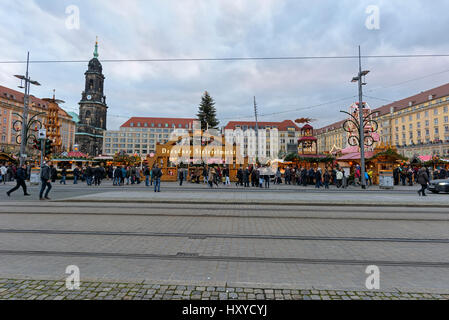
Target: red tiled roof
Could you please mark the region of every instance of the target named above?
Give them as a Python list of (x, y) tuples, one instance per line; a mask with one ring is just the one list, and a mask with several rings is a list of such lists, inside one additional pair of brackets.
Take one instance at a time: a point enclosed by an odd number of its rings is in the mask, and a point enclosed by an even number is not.
[(146, 122), (148, 127), (152, 127), (153, 122), (155, 128), (161, 123), (161, 127), (165, 127), (166, 122), (169, 128), (173, 127), (174, 124), (176, 128), (180, 125), (184, 128), (188, 125), (192, 125), (193, 121), (198, 120), (193, 118), (165, 118), (145, 117), (132, 117), (120, 127), (131, 127), (131, 123), (133, 123), (133, 127), (139, 127), (137, 124), (140, 123), (140, 127), (144, 127)]
[[(279, 131), (287, 131), (288, 126), (289, 127), (294, 127), (296, 132), (300, 130), (298, 126), (291, 120), (285, 120), (281, 122), (258, 122), (258, 126), (259, 128), (263, 126), (276, 126)], [(225, 130), (228, 129), (235, 130), (237, 125), (238, 126), (248, 126), (255, 127), (257, 122), (253, 121), (231, 121), (225, 126)]]
[[(0, 97), (10, 99), (17, 102), (24, 103), (24, 93), (5, 87), (0, 85)], [(30, 95), (30, 101), (35, 104), (35, 107), (47, 109), (49, 104), (45, 101)]]
[[(449, 95), (449, 83), (447, 83), (438, 87), (424, 91), (420, 93), (380, 107), (371, 111), (374, 112), (378, 112), (380, 116), (390, 113), (392, 107), (394, 112), (410, 107), (409, 104), (411, 102), (413, 106), (421, 104), (429, 101), (429, 96), (432, 96), (432, 100), (440, 98)], [(340, 121), (324, 127), (317, 130), (317, 134), (322, 134), (326, 129), (333, 130), (329, 128), (335, 127), (333, 129), (341, 128), (345, 120)]]

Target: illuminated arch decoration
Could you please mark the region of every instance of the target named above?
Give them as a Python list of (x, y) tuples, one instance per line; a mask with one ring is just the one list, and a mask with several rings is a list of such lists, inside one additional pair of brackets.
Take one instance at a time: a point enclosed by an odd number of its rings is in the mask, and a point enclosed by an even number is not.
[[(343, 123), (343, 129), (348, 135), (348, 144), (351, 146), (361, 146), (360, 135), (360, 124), (359, 103), (355, 103), (351, 105), (350, 110), (352, 112), (339, 111), (346, 114), (350, 117)], [(372, 151), (374, 143), (379, 141), (379, 137), (377, 133), (378, 127), (377, 121), (373, 120), (373, 116), (374, 112), (372, 112), (368, 104), (364, 103), (363, 114), (364, 144), (367, 149)]]

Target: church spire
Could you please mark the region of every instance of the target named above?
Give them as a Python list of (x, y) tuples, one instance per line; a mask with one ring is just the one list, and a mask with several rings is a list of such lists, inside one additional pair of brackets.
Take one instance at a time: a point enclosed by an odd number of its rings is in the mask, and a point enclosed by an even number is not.
[(99, 54), (98, 56), (98, 35), (96, 38), (95, 49), (93, 54), (94, 58), (98, 58)]

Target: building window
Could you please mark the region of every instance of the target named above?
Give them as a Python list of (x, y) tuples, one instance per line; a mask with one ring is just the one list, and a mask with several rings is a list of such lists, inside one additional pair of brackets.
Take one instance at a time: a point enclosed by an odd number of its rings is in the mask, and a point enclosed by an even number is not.
[(438, 118), (435, 118), (434, 121), (434, 125), (438, 125)]
[(438, 115), (438, 109), (434, 109), (434, 115)]

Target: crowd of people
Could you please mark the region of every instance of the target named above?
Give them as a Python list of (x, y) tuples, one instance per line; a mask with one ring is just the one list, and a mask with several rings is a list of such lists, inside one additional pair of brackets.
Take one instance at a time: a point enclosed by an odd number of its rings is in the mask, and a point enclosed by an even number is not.
[[(412, 186), (415, 184), (419, 184), (418, 182), (419, 172), (420, 168), (416, 166), (399, 166), (393, 170), (394, 185), (401, 185), (405, 186), (407, 185)], [(435, 168), (432, 173), (428, 167), (423, 167), (427, 174), (429, 179), (434, 179), (432, 180), (441, 179), (445, 179), (449, 177), (449, 172), (445, 168), (439, 167)]]
[[(329, 189), (329, 185), (334, 185), (338, 188), (346, 188), (349, 183), (359, 186), (362, 182), (360, 165), (355, 165), (350, 178), (344, 170), (338, 167), (334, 168), (325, 168), (285, 167), (282, 171), (279, 167), (275, 172), (270, 166), (251, 165), (244, 168), (238, 168), (236, 186), (246, 187), (269, 188), (271, 184), (279, 185), (280, 184), (306, 186), (312, 185), (316, 188), (322, 188)], [(160, 183), (163, 171), (156, 165), (151, 168), (147, 166), (142, 167), (129, 165), (109, 166), (98, 165), (94, 166), (87, 165), (80, 167), (75, 167), (73, 171), (73, 184), (78, 184), (79, 181), (85, 182), (88, 186), (100, 186), (104, 179), (112, 180), (112, 186), (119, 186), (140, 184), (145, 180), (145, 187), (154, 186), (154, 192), (160, 192)], [(188, 169), (184, 166), (178, 167), (177, 178), (181, 187), (189, 178), (192, 183), (202, 183), (207, 185), (211, 188), (221, 185), (227, 186), (231, 185), (230, 178), (230, 170), (228, 166), (208, 165)], [(449, 171), (442, 167), (438, 167), (433, 170), (425, 167), (399, 166), (393, 170), (394, 185), (412, 186), (415, 184), (422, 185), (419, 194), (425, 196), (424, 187), (433, 179), (445, 179), (449, 177)], [(7, 192), (8, 197), (13, 192), (22, 187), (25, 196), (29, 196), (25, 181), (30, 180), (31, 170), (31, 165), (27, 163), (21, 166), (3, 163), (0, 167), (0, 182), (4, 184), (10, 181), (16, 181), (16, 186)], [(51, 163), (45, 163), (41, 172), (41, 187), (40, 200), (48, 199), (48, 193), (52, 187), (50, 182), (55, 182), (58, 178), (58, 169)], [(61, 177), (58, 183), (67, 184), (67, 169), (63, 168), (59, 171)], [(365, 185), (371, 186), (373, 171), (368, 169), (365, 173)]]

